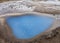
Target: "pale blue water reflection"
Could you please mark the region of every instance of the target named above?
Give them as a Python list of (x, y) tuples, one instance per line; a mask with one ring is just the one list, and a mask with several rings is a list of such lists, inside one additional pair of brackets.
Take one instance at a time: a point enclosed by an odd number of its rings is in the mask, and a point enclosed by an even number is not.
[(6, 20), (7, 24), (9, 25), (12, 30), (15, 37), (19, 39), (27, 39), (32, 38), (37, 35), (43, 32), (49, 28), (52, 24), (54, 20), (54, 19), (49, 17), (43, 16), (31, 15), (32, 14), (28, 15), (20, 16), (12, 17), (8, 17)]

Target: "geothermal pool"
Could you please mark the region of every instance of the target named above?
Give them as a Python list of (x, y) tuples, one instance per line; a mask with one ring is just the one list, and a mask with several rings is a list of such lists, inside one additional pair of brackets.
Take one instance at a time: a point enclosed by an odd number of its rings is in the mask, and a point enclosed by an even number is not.
[(52, 24), (54, 20), (53, 18), (48, 17), (44, 16), (40, 16), (31, 14), (27, 14), (27, 15), (18, 16), (12, 17), (8, 17), (7, 16), (6, 21), (8, 25), (8, 27), (9, 25), (11, 29), (14, 36), (19, 39), (27, 39), (32, 38), (38, 35), (39, 34), (40, 34), (46, 30), (49, 29)]

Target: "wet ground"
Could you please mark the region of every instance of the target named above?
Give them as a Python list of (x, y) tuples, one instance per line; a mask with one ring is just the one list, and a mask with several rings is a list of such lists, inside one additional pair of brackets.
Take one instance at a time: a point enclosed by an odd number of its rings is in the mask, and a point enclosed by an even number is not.
[[(57, 28), (55, 32), (56, 32), (56, 34), (50, 38), (40, 39), (42, 40), (37, 39), (32, 42), (27, 42), (30, 43), (60, 43), (60, 27), (58, 28)], [(0, 43), (21, 43), (19, 42), (14, 42), (13, 40), (11, 41), (4, 38), (4, 37), (8, 37), (2, 34), (4, 33), (0, 30)], [(0, 2), (6, 1), (8, 0), (0, 0)], [(1, 26), (0, 28), (1, 30)]]
[[(35, 39), (34, 41), (30, 42), (27, 43), (60, 43), (60, 27), (58, 28), (54, 31), (55, 35), (51, 37), (47, 38), (39, 39)], [(17, 41), (14, 41), (14, 39), (11, 40), (9, 37), (7, 37), (6, 33), (4, 36), (3, 32), (4, 33), (1, 29), (0, 27), (0, 43), (21, 43)]]

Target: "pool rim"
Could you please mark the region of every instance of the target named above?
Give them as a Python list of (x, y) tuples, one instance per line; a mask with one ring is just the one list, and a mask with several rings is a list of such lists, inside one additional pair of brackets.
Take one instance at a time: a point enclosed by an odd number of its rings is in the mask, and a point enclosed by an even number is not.
[[(9, 37), (14, 37), (14, 39), (18, 40), (18, 41), (32, 41), (32, 40), (36, 39), (42, 36), (42, 35), (48, 34), (50, 32), (56, 28), (55, 26), (57, 21), (56, 17), (52, 16), (53, 15), (45, 14), (45, 13), (37, 13), (37, 12), (25, 12), (25, 13), (11, 13), (11, 15), (10, 15), (10, 13), (9, 14), (1, 15), (0, 18), (2, 18), (3, 20), (2, 19), (3, 22), (2, 25), (5, 25), (5, 28), (8, 28), (6, 29), (7, 30), (7, 32), (10, 32), (10, 36), (8, 35)], [(18, 39), (13, 36), (13, 34), (11, 33), (10, 29), (5, 21), (5, 17), (7, 17), (7, 16), (19, 16), (20, 15), (20, 16), (25, 14), (37, 14), (37, 15), (45, 16), (53, 18), (55, 19), (54, 22), (53, 22), (51, 27), (49, 27), (49, 29), (35, 37), (31, 39)], [(14, 14), (14, 15), (12, 15), (12, 14)], [(41, 14), (42, 14), (42, 15)], [(0, 19), (1, 20), (1, 19)], [(9, 33), (8, 34), (9, 34)]]

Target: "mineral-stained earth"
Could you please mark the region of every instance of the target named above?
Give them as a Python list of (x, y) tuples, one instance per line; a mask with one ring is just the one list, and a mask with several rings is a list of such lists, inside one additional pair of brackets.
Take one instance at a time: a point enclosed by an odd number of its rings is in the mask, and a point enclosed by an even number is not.
[[(60, 27), (58, 27), (57, 29), (56, 27), (56, 31), (55, 29), (51, 35), (53, 35), (53, 36), (40, 39), (40, 38), (34, 40), (30, 42), (26, 42), (29, 43), (60, 43)], [(20, 43), (20, 42), (12, 40), (12, 42), (6, 35), (5, 36), (1, 30), (0, 31), (0, 43)], [(1, 28), (0, 27), (0, 29), (1, 29)], [(45, 36), (44, 35), (44, 37), (45, 37)], [(7, 40), (7, 38), (8, 38), (8, 39)]]
[[(54, 36), (52, 32), (52, 34), (53, 36), (45, 38), (39, 39), (41, 38), (36, 39), (31, 42), (27, 42), (30, 43), (60, 43), (60, 27), (56, 28), (56, 30), (54, 32)], [(2, 33), (6, 33), (2, 30), (1, 29), (4, 29), (2, 28), (1, 27), (3, 26), (0, 26), (0, 43), (21, 43), (17, 41), (14, 41), (12, 38), (12, 40), (7, 37), (8, 36)], [(6, 1), (8, 0), (0, 0), (0, 2)]]

